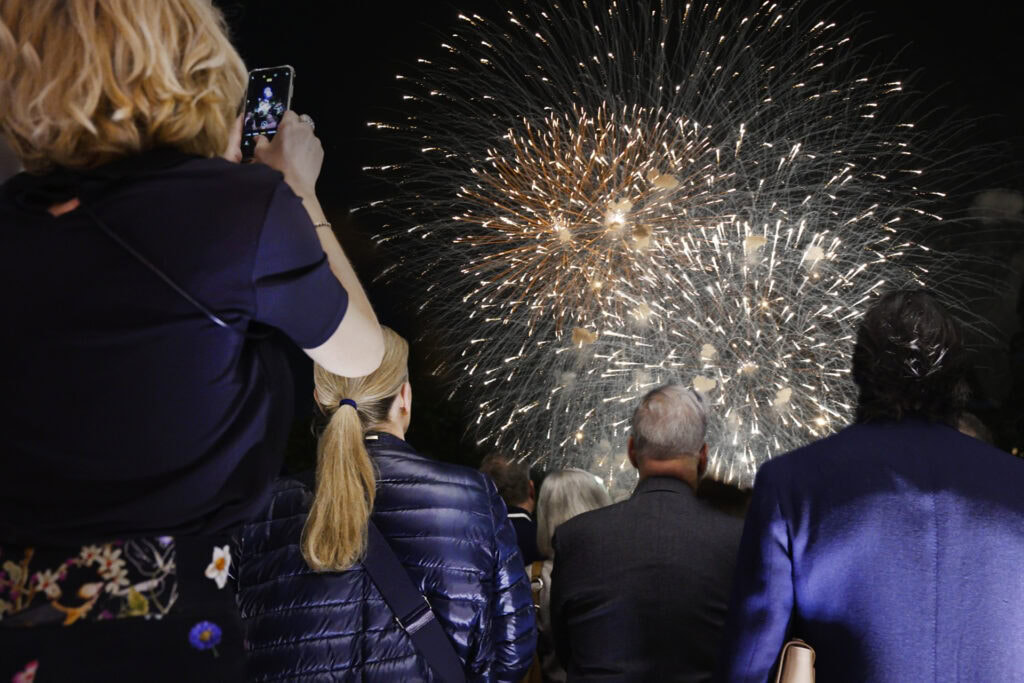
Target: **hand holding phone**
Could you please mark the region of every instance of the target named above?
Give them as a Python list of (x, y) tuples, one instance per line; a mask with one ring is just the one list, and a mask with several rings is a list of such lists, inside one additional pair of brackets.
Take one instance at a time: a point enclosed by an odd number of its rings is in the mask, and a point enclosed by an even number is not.
[(282, 116), (276, 135), (272, 141), (262, 138), (255, 144), (254, 159), (284, 173), (285, 181), (300, 198), (315, 198), (315, 185), (319, 175), (324, 156), (323, 148), (310, 125), (300, 120), (298, 115), (291, 111), (287, 111)]
[(271, 140), (276, 134), (286, 111), (290, 109), (293, 92), (295, 71), (289, 64), (276, 67), (257, 69), (250, 72), (243, 120), (242, 141), (242, 157), (248, 159), (252, 157), (256, 141), (261, 136)]

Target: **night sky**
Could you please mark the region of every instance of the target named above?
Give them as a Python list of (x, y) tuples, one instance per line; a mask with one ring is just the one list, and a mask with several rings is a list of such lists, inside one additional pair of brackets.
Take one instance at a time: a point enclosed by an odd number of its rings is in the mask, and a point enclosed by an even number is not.
[[(366, 126), (367, 120), (398, 120), (403, 113), (396, 73), (409, 71), (416, 58), (438, 55), (443, 34), (456, 28), (459, 11), (498, 19), (504, 6), (519, 7), (519, 0), (467, 0), (463, 2), (400, 2), (353, 0), (332, 3), (298, 0), (286, 4), (267, 0), (215, 0), (227, 15), (235, 41), (249, 68), (291, 64), (297, 71), (293, 109), (313, 115), (327, 154), (319, 186), (320, 197), (362, 279), (367, 281), (388, 263), (388, 255), (373, 249), (368, 237), (377, 229), (372, 215), (350, 220), (346, 210), (387, 194), (390, 188), (362, 174), (361, 167), (386, 160), (380, 136)], [(860, 42), (876, 39), (871, 55), (913, 74), (908, 83), (924, 99), (925, 124), (958, 121), (946, 143), (959, 152), (985, 149), (958, 166), (956, 206), (965, 212), (976, 192), (991, 188), (1019, 190), (1024, 176), (1024, 94), (1024, 64), (1020, 34), (1024, 21), (1024, 3), (983, 1), (953, 5), (957, 11), (940, 11), (938, 2), (862, 0), (835, 5), (831, 15), (842, 23), (858, 17), (865, 23), (853, 36)], [(473, 463), (478, 456), (462, 434), (460, 406), (446, 404), (444, 387), (430, 377), (414, 349), (414, 382), (420, 419), (413, 419), (420, 447), (448, 459)], [(393, 284), (370, 286), (370, 294), (384, 322), (410, 338), (429, 329), (429, 321), (414, 320), (401, 304), (410, 294)], [(991, 249), (1006, 251), (1007, 233), (1013, 243), (1009, 252), (1019, 252), (1024, 244), (1019, 223), (999, 233)], [(1005, 295), (1011, 299), (1017, 294), (1011, 283)]]
[[(401, 110), (400, 94), (394, 75), (409, 68), (416, 58), (438, 55), (443, 34), (459, 26), (456, 17), (459, 11), (500, 18), (503, 6), (519, 7), (518, 1), (468, 0), (461, 2), (372, 2), (365, 0), (331, 3), (300, 0), (285, 5), (267, 0), (217, 0), (227, 14), (239, 48), (249, 68), (291, 63), (297, 71), (294, 107), (314, 115), (327, 150), (327, 162), (321, 187), (325, 201), (334, 209), (356, 204), (379, 190), (359, 172), (360, 167), (376, 160), (374, 139), (365, 122)], [(867, 23), (856, 35), (861, 42), (878, 38), (874, 51), (882, 60), (894, 60), (896, 67), (916, 72), (910, 83), (926, 95), (928, 103), (959, 119), (975, 122), (967, 140), (998, 146), (1019, 167), (1004, 173), (1006, 185), (1019, 180), (1020, 166), (1024, 164), (1024, 89), (1021, 31), (1024, 26), (1024, 3), (986, 1), (958, 4), (955, 12), (937, 10), (939, 3), (915, 1), (859, 0), (836, 5), (833, 15), (843, 22), (861, 16)]]

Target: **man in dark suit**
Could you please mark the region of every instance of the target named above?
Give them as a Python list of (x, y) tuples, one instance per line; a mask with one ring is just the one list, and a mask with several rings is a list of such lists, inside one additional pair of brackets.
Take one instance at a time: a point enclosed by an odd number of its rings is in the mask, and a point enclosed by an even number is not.
[(695, 496), (695, 489), (707, 463), (706, 408), (699, 394), (680, 385), (666, 385), (647, 394), (633, 413), (628, 455), (641, 480), (630, 500), (582, 514), (558, 527), (553, 543), (555, 553), (551, 597), (552, 622), (556, 649), (571, 681), (702, 681), (710, 678), (718, 651), (742, 520), (718, 511)]
[(898, 291), (885, 296), (865, 315), (854, 350), (852, 375), (860, 390), (857, 422), (835, 435), (767, 462), (758, 473), (736, 570), (737, 577), (722, 663), (722, 681), (766, 681), (773, 672), (779, 651), (789, 636), (803, 639), (816, 649), (817, 679), (827, 681), (1024, 681), (1024, 462), (953, 429), (964, 402), (964, 359), (957, 325), (933, 298), (922, 292)]

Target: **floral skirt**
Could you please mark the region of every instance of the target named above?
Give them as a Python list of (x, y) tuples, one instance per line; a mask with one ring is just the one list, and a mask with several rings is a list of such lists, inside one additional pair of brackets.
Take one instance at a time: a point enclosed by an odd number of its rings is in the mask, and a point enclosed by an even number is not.
[(242, 681), (245, 673), (244, 643), (231, 580), (231, 545), (227, 537), (157, 537), (65, 548), (0, 545), (0, 683), (23, 683), (55, 681)]

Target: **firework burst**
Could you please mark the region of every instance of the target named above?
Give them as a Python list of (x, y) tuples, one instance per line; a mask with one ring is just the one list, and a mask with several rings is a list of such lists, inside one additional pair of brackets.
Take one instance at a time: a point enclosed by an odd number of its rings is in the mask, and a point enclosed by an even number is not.
[(720, 478), (747, 484), (762, 460), (828, 433), (850, 419), (855, 396), (848, 369), (855, 328), (868, 301), (884, 288), (919, 282), (924, 271), (906, 253), (922, 251), (897, 228), (902, 223), (938, 220), (928, 212), (934, 198), (918, 188), (913, 125), (901, 118), (908, 105), (900, 81), (857, 71), (858, 57), (851, 38), (807, 3), (758, 5), (749, 10), (639, 1), (627, 3), (532, 2), (498, 22), (462, 15), (463, 28), (444, 42), (445, 55), (403, 78), (412, 114), (402, 122), (372, 124), (420, 150), (406, 165), (377, 168), (400, 183), (396, 198), (385, 205), (398, 220), (379, 240), (404, 255), (395, 272), (415, 270), (425, 277), (423, 305), (431, 305), (444, 323), (448, 370), (459, 378), (459, 392), (474, 399), (479, 440), (552, 467), (578, 465), (609, 477), (621, 470), (630, 410), (643, 393), (667, 381), (682, 381), (704, 393), (715, 408), (709, 430), (712, 469)]

